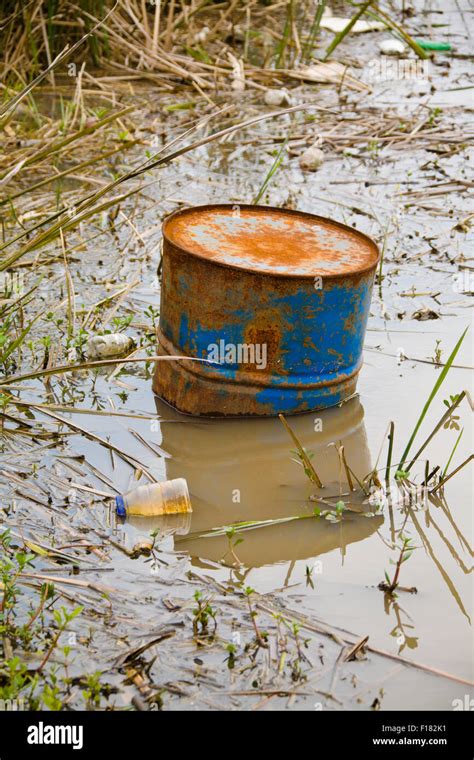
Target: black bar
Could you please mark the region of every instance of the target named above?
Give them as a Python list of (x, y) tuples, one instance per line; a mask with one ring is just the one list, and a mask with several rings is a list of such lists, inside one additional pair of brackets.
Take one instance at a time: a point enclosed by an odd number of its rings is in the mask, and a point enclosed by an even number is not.
[[(297, 756), (333, 753), (335, 760), (345, 752), (352, 758), (355, 753), (374, 757), (399, 756), (420, 758), (448, 757), (458, 760), (473, 759), (472, 716), (474, 705), (468, 704), (464, 710), (449, 712), (333, 712), (273, 711), (261, 712), (179, 711), (39, 712), (0, 712), (0, 760), (18, 760), (24, 757), (95, 757), (100, 753), (107, 752), (105, 759), (126, 758), (138, 760), (164, 754), (192, 760), (204, 754), (211, 759), (234, 748), (244, 760), (260, 747), (267, 757), (281, 757), (284, 752)], [(48, 743), (51, 738), (59, 742), (67, 739), (70, 743)]]

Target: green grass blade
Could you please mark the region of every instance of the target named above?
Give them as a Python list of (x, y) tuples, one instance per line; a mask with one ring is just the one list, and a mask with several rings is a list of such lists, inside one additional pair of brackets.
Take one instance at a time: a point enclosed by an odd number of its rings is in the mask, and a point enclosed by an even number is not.
[(269, 171), (266, 176), (258, 193), (253, 202), (254, 205), (258, 204), (260, 200), (266, 191), (273, 177), (276, 173), (283, 160), (283, 156), (288, 140), (288, 136), (283, 143)]
[(433, 388), (425, 404), (418, 420), (408, 442), (399, 464), (399, 470), (402, 470), (407, 457), (417, 433), (425, 417), (432, 402), (443, 382), (456, 356), (469, 327), (466, 327), (448, 359)]
[(377, 6), (374, 6), (374, 13), (370, 14), (381, 21), (389, 28), (397, 32), (412, 49), (421, 59), (426, 59), (430, 57), (421, 46), (399, 25), (395, 22), (384, 12)]
[(303, 56), (304, 60), (308, 61), (318, 33), (320, 28), (320, 25), (322, 18), (326, 5), (326, 0), (319, 0), (314, 18), (311, 27), (309, 34), (308, 39), (304, 47)]
[(457, 438), (449, 458), (445, 467), (441, 475), (441, 480), (444, 479), (447, 473), (452, 460), (464, 431), (464, 428), (462, 428)]
[[(237, 131), (252, 126), (257, 123), (286, 114), (304, 110), (312, 106), (305, 103), (269, 113), (262, 114), (245, 121), (213, 133), (155, 160), (154, 158), (141, 163), (138, 167), (123, 174), (95, 192), (78, 201), (74, 204), (76, 212), (73, 221), (77, 221), (78, 213), (92, 207), (95, 202), (123, 182), (136, 178), (187, 153)], [(60, 227), (66, 227), (60, 222), (45, 233), (39, 235), (32, 239), (18, 251), (5, 260), (0, 261), (0, 272), (9, 268), (28, 251), (33, 250), (38, 246), (53, 239), (58, 236)], [(35, 225), (34, 230), (67, 213), (68, 209), (64, 207), (46, 220), (40, 222)], [(176, 137), (166, 146), (158, 151), (157, 156), (197, 127), (193, 127), (181, 136)], [(0, 245), (0, 250), (4, 250), (21, 237), (27, 236), (31, 230), (23, 232), (14, 239)], [(202, 125), (221, 112), (217, 112), (199, 123)]]
[(348, 23), (341, 32), (337, 33), (328, 47), (326, 51), (325, 60), (326, 60), (349, 33), (355, 24), (358, 20), (365, 12), (369, 7), (372, 4), (373, 0), (367, 0), (359, 9), (356, 14), (352, 17)]

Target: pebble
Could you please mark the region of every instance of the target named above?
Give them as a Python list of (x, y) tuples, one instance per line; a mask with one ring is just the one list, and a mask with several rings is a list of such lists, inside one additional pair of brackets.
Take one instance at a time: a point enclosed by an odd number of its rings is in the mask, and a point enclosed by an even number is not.
[(291, 104), (291, 98), (289, 94), (286, 90), (282, 89), (276, 89), (274, 90), (267, 90), (265, 94), (264, 100), (266, 105), (273, 107), (277, 107), (289, 105)]
[(379, 48), (382, 54), (387, 55), (402, 55), (405, 51), (405, 46), (400, 40), (389, 38), (379, 42)]
[(301, 155), (299, 160), (300, 166), (303, 170), (314, 171), (320, 168), (324, 161), (325, 157), (323, 151), (319, 148), (315, 146), (309, 146)]

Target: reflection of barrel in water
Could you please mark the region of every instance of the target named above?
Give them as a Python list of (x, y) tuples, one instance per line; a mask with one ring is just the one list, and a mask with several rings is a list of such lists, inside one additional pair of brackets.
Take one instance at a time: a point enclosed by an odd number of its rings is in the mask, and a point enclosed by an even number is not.
[[(191, 519), (191, 535), (179, 540), (179, 548), (187, 550), (192, 556), (216, 560), (221, 559), (229, 549), (227, 536), (201, 538), (196, 535), (214, 528), (242, 521), (275, 519), (294, 515), (311, 514), (316, 504), (307, 498), (317, 490), (308, 480), (294, 452), (294, 446), (280, 420), (274, 418), (205, 420), (182, 416), (156, 398), (157, 410), (163, 419), (160, 446), (171, 456), (166, 461), (167, 479), (183, 477), (187, 480), (193, 508)], [(356, 515), (347, 515), (340, 523), (332, 524), (323, 519), (305, 519), (244, 532), (238, 536), (245, 540), (236, 547), (236, 555), (247, 566), (259, 566), (287, 559), (301, 559), (318, 555), (360, 540), (372, 534), (380, 525), (380, 518), (369, 519)], [(312, 461), (325, 487), (321, 495), (339, 495), (340, 460), (333, 442), (342, 442), (348, 464), (360, 479), (370, 471), (370, 458), (363, 420), (363, 409), (358, 399), (354, 398), (341, 407), (290, 417), (289, 421), (300, 442), (308, 452), (313, 452)], [(343, 474), (342, 491), (349, 490)]]

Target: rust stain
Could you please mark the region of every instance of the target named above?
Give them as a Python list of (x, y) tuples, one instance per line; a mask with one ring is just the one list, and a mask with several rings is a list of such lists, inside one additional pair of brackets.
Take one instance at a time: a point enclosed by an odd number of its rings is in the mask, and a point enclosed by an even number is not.
[[(160, 323), (157, 328), (158, 354), (183, 357), (173, 362), (157, 363), (153, 387), (155, 392), (180, 411), (194, 415), (217, 416), (270, 416), (282, 411), (290, 414), (330, 406), (354, 393), (362, 358), (360, 338), (365, 325), (378, 255), (377, 247), (369, 238), (341, 224), (305, 213), (254, 206), (240, 206), (236, 215), (233, 206), (216, 205), (198, 207), (177, 212), (164, 220), (164, 233)], [(210, 364), (190, 361), (184, 357), (207, 358), (210, 347), (222, 342), (239, 348), (239, 359)], [(314, 281), (319, 274), (323, 284)]]
[(236, 268), (277, 275), (294, 276), (315, 276), (349, 275), (375, 268), (379, 256), (377, 247), (369, 238), (353, 229), (333, 221), (301, 212), (266, 207), (244, 206), (215, 205), (196, 207), (177, 212), (169, 217), (164, 223), (164, 236), (170, 243), (199, 257)]

